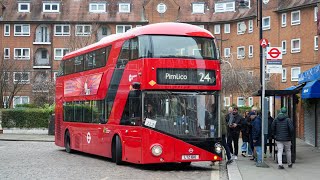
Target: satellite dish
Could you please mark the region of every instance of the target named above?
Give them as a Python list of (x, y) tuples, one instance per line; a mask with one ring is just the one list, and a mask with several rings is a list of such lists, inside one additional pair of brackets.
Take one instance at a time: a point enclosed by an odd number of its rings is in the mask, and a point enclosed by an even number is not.
[(241, 23), (240, 23), (239, 27), (240, 31), (246, 31), (247, 28), (245, 23), (243, 22)]

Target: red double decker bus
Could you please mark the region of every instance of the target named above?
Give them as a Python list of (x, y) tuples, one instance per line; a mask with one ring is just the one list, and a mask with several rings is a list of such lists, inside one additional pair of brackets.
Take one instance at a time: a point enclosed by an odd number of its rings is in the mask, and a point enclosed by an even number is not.
[(96, 43), (67, 54), (63, 57), (56, 82), (55, 133), (55, 144), (65, 148), (68, 153), (74, 150), (112, 158), (118, 165), (124, 161), (139, 164), (175, 162), (186, 164), (196, 161), (221, 161), (221, 146), (219, 134), (221, 76), (216, 45), (214, 38), (210, 32), (197, 26), (181, 23), (159, 23), (133, 29), (123, 34), (110, 35)]

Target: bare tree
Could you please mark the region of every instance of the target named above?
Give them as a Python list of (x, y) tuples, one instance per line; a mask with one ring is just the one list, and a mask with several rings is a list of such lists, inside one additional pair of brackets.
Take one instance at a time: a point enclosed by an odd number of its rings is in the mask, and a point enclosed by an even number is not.
[(50, 79), (49, 74), (51, 72), (41, 71), (37, 71), (39, 72), (34, 72), (33, 84), (32, 89), (33, 99), (33, 103), (37, 105), (38, 106), (42, 106), (47, 103), (49, 104), (53, 104), (54, 103), (55, 93), (55, 82)]

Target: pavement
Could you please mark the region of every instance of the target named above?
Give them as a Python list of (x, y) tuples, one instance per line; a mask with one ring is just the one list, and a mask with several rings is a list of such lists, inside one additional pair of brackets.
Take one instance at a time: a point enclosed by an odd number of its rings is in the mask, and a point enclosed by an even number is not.
[[(266, 168), (260, 168), (256, 167), (254, 162), (250, 160), (250, 157), (243, 157), (240, 155), (237, 160), (227, 166), (227, 171), (229, 180), (280, 180), (318, 180), (320, 176), (320, 149), (307, 144), (301, 139), (297, 139), (296, 142), (296, 161), (293, 165), (293, 168), (288, 168), (286, 164), (284, 164), (285, 169), (280, 170), (273, 157), (264, 158), (264, 162), (270, 167)], [(0, 134), (0, 141), (33, 141), (54, 142), (54, 135), (38, 134), (24, 134), (6, 133), (4, 134)], [(242, 144), (241, 140), (238, 145)]]
[[(318, 180), (320, 176), (320, 169), (319, 171), (320, 163), (320, 149), (307, 144), (301, 139), (296, 139), (296, 160), (292, 168), (288, 168), (287, 164), (284, 164), (285, 169), (278, 169), (276, 162), (273, 157), (264, 158), (264, 162), (270, 167), (266, 168), (256, 167), (254, 162), (250, 160), (250, 157), (242, 157), (240, 154), (235, 162), (227, 166), (228, 172), (229, 180), (282, 180)], [(239, 145), (243, 143), (239, 143)]]

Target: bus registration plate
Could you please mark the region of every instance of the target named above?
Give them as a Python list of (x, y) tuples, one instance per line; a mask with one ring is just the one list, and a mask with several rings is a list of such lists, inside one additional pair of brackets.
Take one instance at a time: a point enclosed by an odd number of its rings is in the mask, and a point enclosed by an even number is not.
[(182, 160), (198, 160), (199, 159), (199, 155), (182, 155)]

